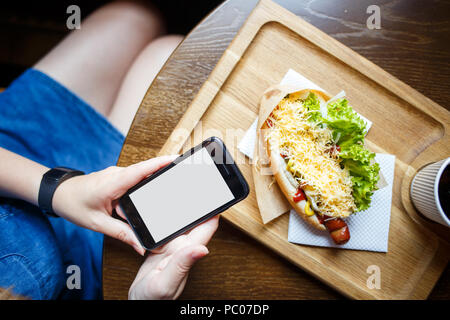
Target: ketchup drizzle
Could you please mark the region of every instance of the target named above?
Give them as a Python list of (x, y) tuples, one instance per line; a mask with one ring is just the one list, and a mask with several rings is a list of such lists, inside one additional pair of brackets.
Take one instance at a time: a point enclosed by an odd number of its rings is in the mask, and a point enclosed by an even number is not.
[(293, 201), (295, 202), (299, 202), (303, 200), (306, 200), (306, 197), (302, 189), (300, 188), (298, 188), (296, 193), (293, 197)]

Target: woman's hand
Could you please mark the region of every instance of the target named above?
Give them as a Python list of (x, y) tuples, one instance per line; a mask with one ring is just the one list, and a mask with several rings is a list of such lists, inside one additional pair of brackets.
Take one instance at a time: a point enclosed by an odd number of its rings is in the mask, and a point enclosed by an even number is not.
[(118, 199), (130, 188), (151, 174), (174, 160), (178, 156), (165, 156), (163, 157), (155, 158), (132, 165), (128, 167), (110, 167), (104, 170), (92, 173), (87, 175), (74, 177), (66, 181), (59, 186), (55, 192), (52, 205), (55, 212), (60, 216), (82, 227), (97, 231), (122, 241), (132, 246), (139, 253), (143, 255), (145, 251), (128, 224), (112, 217), (113, 208), (125, 220), (125, 216), (118, 206)]
[(217, 229), (219, 217), (217, 216), (205, 222), (193, 229), (188, 233), (178, 237), (157, 250), (155, 250), (146, 258), (129, 290), (129, 299), (147, 300), (152, 299), (176, 299), (181, 293), (186, 283), (189, 270), (196, 261), (208, 254), (207, 244)]

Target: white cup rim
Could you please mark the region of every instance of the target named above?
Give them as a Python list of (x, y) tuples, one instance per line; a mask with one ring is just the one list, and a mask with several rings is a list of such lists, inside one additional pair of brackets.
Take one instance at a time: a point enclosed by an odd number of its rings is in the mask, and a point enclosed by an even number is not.
[(439, 169), (439, 170), (436, 176), (434, 184), (434, 188), (435, 202), (439, 213), (442, 219), (446, 222), (447, 226), (450, 226), (450, 220), (445, 213), (442, 208), (439, 198), (438, 189), (440, 180), (443, 173), (445, 169), (450, 163), (450, 157), (448, 157), (443, 163)]

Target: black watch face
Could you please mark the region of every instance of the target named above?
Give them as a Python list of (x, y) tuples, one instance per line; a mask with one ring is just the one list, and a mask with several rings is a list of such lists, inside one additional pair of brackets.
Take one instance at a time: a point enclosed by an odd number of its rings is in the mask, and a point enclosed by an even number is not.
[(67, 168), (61, 167), (57, 167), (52, 169), (46, 173), (46, 178), (49, 179), (56, 180), (58, 179), (65, 174), (72, 171), (76, 171), (75, 170)]

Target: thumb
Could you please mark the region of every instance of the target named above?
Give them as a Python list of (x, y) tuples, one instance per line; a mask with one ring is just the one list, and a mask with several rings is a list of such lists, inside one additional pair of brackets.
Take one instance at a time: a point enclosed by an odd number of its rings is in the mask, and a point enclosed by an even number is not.
[(144, 255), (145, 250), (142, 246), (129, 225), (127, 223), (106, 215), (102, 218), (101, 222), (96, 225), (100, 226), (95, 230), (111, 237), (117, 239), (130, 245), (141, 255)]
[(160, 279), (162, 287), (173, 290), (175, 292), (180, 284), (189, 272), (194, 263), (209, 253), (208, 249), (203, 245), (192, 245), (183, 248), (175, 252), (167, 266), (161, 271), (160, 275)]
[(176, 159), (179, 155), (170, 155), (168, 156), (163, 156), (154, 158), (131, 165), (125, 168), (120, 179), (121, 183), (129, 187), (133, 186), (151, 174), (165, 166)]

